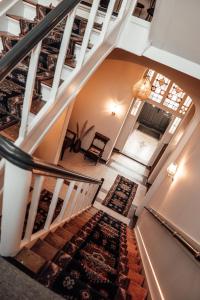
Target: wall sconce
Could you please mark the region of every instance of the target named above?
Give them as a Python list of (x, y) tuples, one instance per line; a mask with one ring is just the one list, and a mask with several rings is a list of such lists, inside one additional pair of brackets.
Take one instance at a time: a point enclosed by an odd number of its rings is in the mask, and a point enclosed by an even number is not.
[(113, 104), (111, 110), (112, 115), (115, 116), (118, 112), (119, 114), (120, 109), (118, 104)]
[(172, 181), (174, 180), (174, 177), (177, 171), (177, 167), (178, 167), (176, 163), (172, 163), (168, 166), (167, 170), (168, 176), (171, 177)]

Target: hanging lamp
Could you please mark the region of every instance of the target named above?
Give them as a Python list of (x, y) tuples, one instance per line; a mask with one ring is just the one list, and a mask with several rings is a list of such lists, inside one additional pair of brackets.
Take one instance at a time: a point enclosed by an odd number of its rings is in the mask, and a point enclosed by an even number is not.
[(134, 85), (132, 91), (133, 91), (133, 95), (135, 98), (139, 98), (141, 100), (147, 100), (145, 99), (149, 98), (151, 91), (151, 83), (148, 76), (146, 75), (144, 75), (142, 79), (141, 79), (137, 82)]

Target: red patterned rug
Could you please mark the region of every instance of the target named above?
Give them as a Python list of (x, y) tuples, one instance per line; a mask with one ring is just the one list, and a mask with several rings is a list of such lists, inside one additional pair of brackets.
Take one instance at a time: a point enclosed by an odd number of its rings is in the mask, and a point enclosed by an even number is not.
[(139, 185), (134, 182), (122, 176), (118, 175), (115, 181), (107, 195), (102, 204), (113, 210), (118, 213), (124, 216), (127, 216), (132, 203), (137, 191), (138, 186)]

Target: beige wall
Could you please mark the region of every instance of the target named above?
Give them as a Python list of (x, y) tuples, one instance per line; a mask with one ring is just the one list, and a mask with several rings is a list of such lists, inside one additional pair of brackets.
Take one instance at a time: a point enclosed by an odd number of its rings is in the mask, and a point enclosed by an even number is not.
[[(95, 129), (91, 132), (90, 136), (86, 137), (82, 145), (84, 149), (87, 149), (90, 143), (95, 131), (97, 131), (105, 135), (110, 138), (110, 140), (106, 147), (103, 157), (103, 159), (107, 160), (115, 144), (128, 110), (132, 101), (132, 85), (141, 78), (145, 68), (136, 64), (134, 64), (113, 59), (106, 59), (78, 95), (76, 100), (69, 125), (70, 130), (75, 131), (77, 119), (82, 126), (85, 120), (88, 120), (88, 126), (95, 125)], [(114, 117), (111, 113), (111, 107), (113, 103), (116, 103), (119, 109), (119, 112)]]
[(191, 137), (189, 142), (181, 154), (179, 158), (176, 162), (178, 165), (178, 171), (173, 182), (171, 180), (167, 175), (157, 190), (153, 195), (150, 204), (153, 208), (157, 210), (182, 230), (199, 243), (200, 243), (200, 224), (199, 220), (200, 202), (200, 197), (199, 199), (200, 191), (200, 143), (200, 124)]
[(55, 163), (57, 164), (60, 154), (65, 134), (68, 123), (69, 116), (68, 113), (70, 114), (70, 106), (69, 108), (65, 110), (55, 123), (51, 128), (35, 152), (34, 155), (38, 158), (45, 160), (46, 162)]

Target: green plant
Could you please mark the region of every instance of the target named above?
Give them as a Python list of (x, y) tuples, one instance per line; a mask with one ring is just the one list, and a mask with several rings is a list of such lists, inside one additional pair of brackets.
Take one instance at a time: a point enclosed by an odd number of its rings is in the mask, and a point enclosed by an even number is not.
[(87, 130), (86, 127), (87, 129), (88, 120), (86, 120), (83, 125), (80, 131), (79, 123), (77, 121), (76, 126), (76, 136), (77, 140), (80, 139), (81, 141), (93, 130), (95, 126), (94, 125), (90, 126)]

